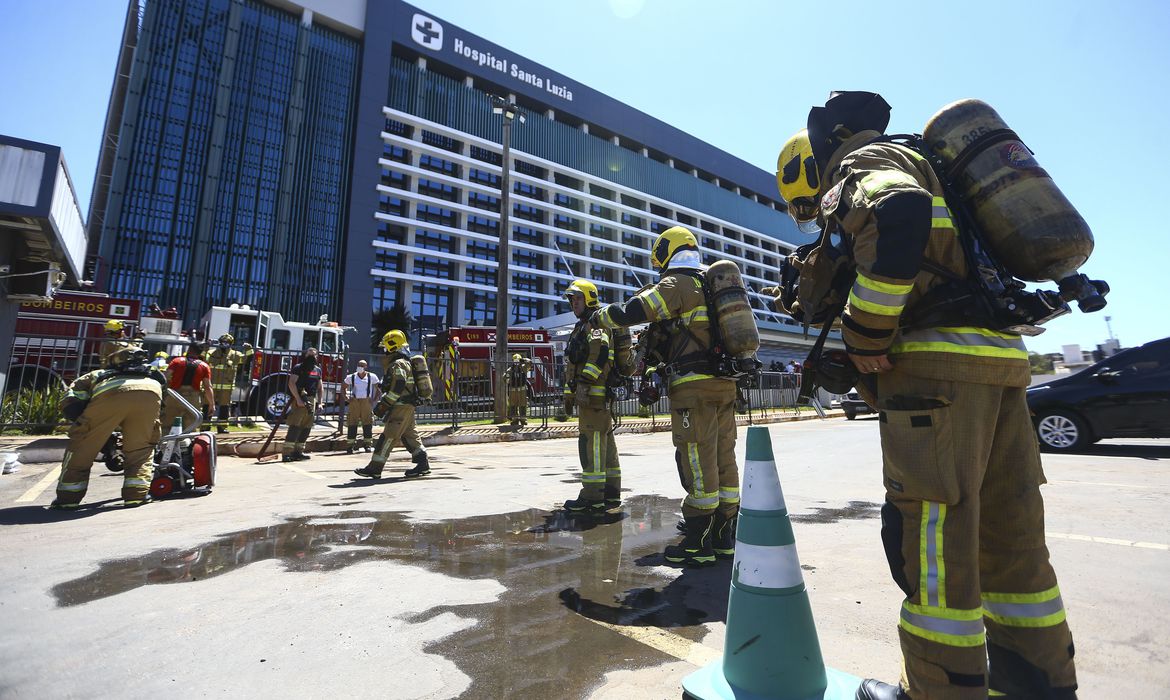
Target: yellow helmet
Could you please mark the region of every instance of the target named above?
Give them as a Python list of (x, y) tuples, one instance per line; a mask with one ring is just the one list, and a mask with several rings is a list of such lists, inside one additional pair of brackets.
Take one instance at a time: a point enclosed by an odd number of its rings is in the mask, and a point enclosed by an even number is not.
[(230, 344), (234, 343), (234, 336), (229, 333), (224, 333), (217, 339), (221, 342), (226, 342)]
[(597, 288), (595, 284), (587, 280), (581, 279), (575, 279), (566, 289), (562, 296), (567, 298), (574, 294), (581, 294), (584, 298), (586, 307), (595, 307), (599, 306), (599, 296)]
[(123, 331), (125, 327), (125, 323), (120, 320), (111, 319), (105, 322), (104, 329), (106, 333), (114, 333)]
[(683, 226), (675, 226), (665, 230), (657, 237), (652, 246), (650, 256), (653, 269), (664, 269), (679, 250), (698, 250), (698, 241), (692, 232)]
[(511, 360), (514, 362), (520, 362), (522, 358), (522, 356), (518, 353), (516, 353), (512, 355)]
[(155, 357), (158, 358), (169, 358), (169, 356), (167, 352), (163, 351), (160, 351), (155, 353)]
[(788, 203), (789, 213), (802, 231), (807, 233), (812, 228), (810, 224), (815, 221), (819, 208), (819, 178), (811, 144), (807, 129), (801, 129), (784, 144), (778, 158), (776, 175), (780, 196)]
[(404, 348), (409, 344), (403, 331), (395, 329), (387, 332), (383, 337), (381, 341), (382, 347), (388, 352), (392, 353)]

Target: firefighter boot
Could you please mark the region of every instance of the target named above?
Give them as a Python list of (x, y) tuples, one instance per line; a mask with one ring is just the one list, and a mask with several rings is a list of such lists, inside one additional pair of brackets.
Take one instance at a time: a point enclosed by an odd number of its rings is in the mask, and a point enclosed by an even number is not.
[(607, 483), (604, 490), (604, 497), (605, 507), (608, 509), (617, 508), (621, 506), (620, 485)]
[(416, 454), (411, 457), (416, 466), (404, 472), (406, 477), (420, 477), (430, 474), (429, 462), (427, 452), (420, 450)]
[(355, 450), (355, 446), (357, 441), (357, 424), (348, 427), (346, 454), (353, 454)]
[(855, 700), (909, 700), (909, 697), (903, 692), (899, 686), (889, 684), (873, 679), (865, 679), (858, 688), (855, 695)]
[(229, 415), (230, 405), (221, 405), (217, 407), (217, 434), (227, 434), (229, 431), (227, 426)]
[(356, 475), (377, 479), (381, 477), (383, 465), (372, 461), (364, 467), (353, 470)]
[(605, 500), (596, 500), (579, 497), (578, 498), (565, 501), (563, 507), (566, 510), (572, 512), (596, 512), (600, 513), (606, 509), (606, 504)]
[(367, 424), (363, 426), (363, 436), (362, 449), (366, 452), (372, 452), (373, 450), (372, 444), (373, 444), (373, 424)]
[(718, 510), (714, 517), (712, 528), (712, 547), (717, 557), (724, 558), (733, 557), (736, 540), (737, 517), (733, 515), (729, 516)]
[(667, 546), (664, 551), (664, 558), (670, 563), (680, 563), (696, 566), (709, 566), (714, 564), (716, 560), (715, 552), (712, 547), (712, 529), (714, 514), (703, 516), (693, 516), (685, 518), (687, 530), (686, 537), (677, 545)]

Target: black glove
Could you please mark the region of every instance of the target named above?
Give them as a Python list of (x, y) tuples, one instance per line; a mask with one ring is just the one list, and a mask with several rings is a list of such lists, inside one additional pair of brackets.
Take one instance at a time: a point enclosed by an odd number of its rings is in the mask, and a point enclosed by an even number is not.
[(566, 416), (570, 416), (573, 414), (573, 410), (575, 403), (575, 399), (573, 395), (569, 394), (564, 396), (563, 402), (563, 406), (564, 410)]

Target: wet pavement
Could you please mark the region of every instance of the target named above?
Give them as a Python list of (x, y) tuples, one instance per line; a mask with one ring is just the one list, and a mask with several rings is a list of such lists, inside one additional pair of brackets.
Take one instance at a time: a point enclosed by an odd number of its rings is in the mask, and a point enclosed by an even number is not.
[[(371, 561), (395, 561), (461, 579), (493, 579), (506, 589), (495, 602), (477, 605), (436, 606), (406, 620), (420, 623), (448, 612), (475, 619), (474, 624), (424, 650), (439, 654), (457, 648), (459, 669), (475, 679), (474, 697), (583, 697), (611, 671), (657, 665), (673, 659), (592, 622), (671, 629), (696, 642), (706, 633), (700, 624), (725, 620), (731, 561), (710, 568), (675, 570), (659, 554), (666, 544), (677, 540), (677, 500), (656, 496), (634, 496), (620, 510), (592, 516), (533, 510), (431, 523), (412, 522), (400, 513), (346, 509), (327, 517), (301, 517), (276, 525), (229, 533), (197, 547), (159, 550), (138, 557), (102, 562), (94, 572), (56, 585), (50, 590), (59, 607), (79, 606), (147, 586), (172, 586), (204, 581), (262, 561), (275, 560), (286, 573), (331, 572)], [(494, 673), (501, 658), (511, 667), (530, 669), (528, 673)], [(333, 502), (329, 506), (357, 506), (360, 496), (347, 503)]]

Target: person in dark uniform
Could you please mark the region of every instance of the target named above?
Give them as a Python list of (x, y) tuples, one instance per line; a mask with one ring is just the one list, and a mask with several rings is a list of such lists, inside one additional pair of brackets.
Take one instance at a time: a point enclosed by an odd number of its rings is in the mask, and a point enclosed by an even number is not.
[(305, 445), (311, 429), (315, 422), (316, 410), (323, 397), (322, 375), (317, 363), (317, 348), (310, 347), (305, 350), (301, 361), (290, 370), (288, 377), (288, 388), (292, 398), (292, 405), (287, 417), (288, 429), (282, 448), (283, 461), (288, 462), (311, 459), (305, 452)]

